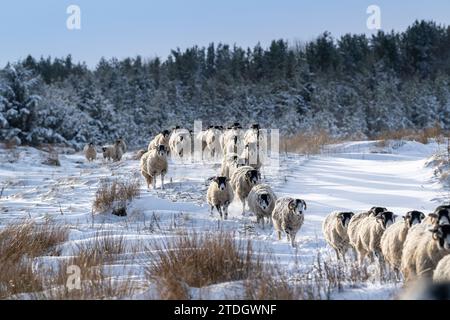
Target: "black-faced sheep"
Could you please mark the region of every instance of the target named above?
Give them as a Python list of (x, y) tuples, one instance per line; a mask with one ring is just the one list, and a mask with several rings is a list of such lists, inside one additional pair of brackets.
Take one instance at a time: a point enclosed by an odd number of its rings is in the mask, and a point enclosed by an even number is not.
[(94, 145), (92, 142), (90, 143), (84, 147), (84, 154), (85, 156), (89, 163), (90, 162), (95, 161), (97, 157), (97, 153)]
[(167, 150), (164, 145), (160, 145), (158, 148), (147, 152), (141, 159), (141, 171), (146, 180), (148, 188), (151, 183), (154, 189), (156, 189), (156, 178), (159, 174), (161, 177), (161, 189), (164, 189), (164, 178), (166, 174), (168, 169), (167, 154)]
[(296, 247), (295, 241), (296, 235), (302, 226), (304, 221), (304, 212), (307, 208), (305, 201), (300, 199), (294, 199), (289, 197), (285, 197), (277, 200), (273, 211), (272, 216), (273, 225), (278, 235), (278, 239), (281, 240), (282, 232), (286, 233), (288, 241), (290, 241), (292, 247)]
[(231, 178), (231, 184), (236, 196), (238, 197), (242, 204), (242, 214), (245, 215), (245, 203), (248, 196), (251, 190), (255, 185), (259, 184), (260, 179), (260, 175), (258, 171), (251, 167), (247, 166), (243, 166), (236, 169)]
[(432, 227), (424, 229), (419, 227), (420, 225), (413, 227), (408, 234), (404, 246), (402, 255), (401, 270), (407, 282), (418, 278), (429, 278), (433, 276), (433, 272), (441, 259), (450, 253), (450, 224), (444, 225), (436, 225)]
[(342, 258), (345, 262), (345, 255), (348, 250), (350, 246), (348, 233), (347, 230), (350, 221), (354, 214), (353, 212), (334, 212), (327, 216), (322, 225), (322, 228), (325, 239), (330, 246), (335, 250), (336, 254), (338, 260)]
[(404, 216), (402, 221), (398, 221), (388, 228), (383, 234), (381, 241), (381, 247), (382, 253), (385, 259), (392, 268), (398, 273), (400, 269), (404, 242), (411, 227), (415, 225), (420, 224), (425, 217), (424, 213), (417, 211), (410, 211)]
[(233, 200), (234, 196), (232, 188), (227, 177), (214, 177), (211, 182), (208, 188), (207, 195), (207, 201), (210, 206), (210, 210), (211, 216), (213, 213), (213, 209), (216, 208), (222, 219), (225, 214), (225, 221), (228, 216), (228, 207)]
[(266, 184), (260, 184), (253, 187), (250, 192), (247, 199), (250, 211), (256, 214), (258, 225), (261, 221), (263, 229), (265, 224), (265, 219), (268, 219), (268, 221), (271, 221), (272, 214), (277, 198), (275, 194), (270, 186)]

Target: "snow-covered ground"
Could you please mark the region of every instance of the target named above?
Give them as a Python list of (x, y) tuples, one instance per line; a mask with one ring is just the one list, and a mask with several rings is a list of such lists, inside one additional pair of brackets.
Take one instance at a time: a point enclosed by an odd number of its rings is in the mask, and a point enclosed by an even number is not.
[[(398, 142), (382, 148), (378, 147), (376, 142), (346, 142), (327, 147), (323, 155), (306, 157), (292, 154), (282, 155), (279, 170), (269, 167), (263, 168), (263, 180), (273, 187), (278, 196), (291, 196), (304, 199), (308, 205), (304, 225), (298, 235), (298, 248), (292, 248), (286, 240), (279, 241), (271, 228), (263, 229), (255, 224), (255, 216), (242, 216), (240, 203), (234, 202), (231, 206), (228, 221), (218, 222), (218, 215), (210, 216), (205, 200), (207, 186), (206, 179), (218, 173), (220, 165), (198, 163), (170, 164), (166, 190), (148, 191), (142, 182), (142, 194), (128, 206), (128, 217), (118, 217), (108, 214), (92, 214), (92, 204), (100, 179), (121, 179), (133, 174), (139, 174), (139, 161), (131, 160), (133, 154), (127, 154), (121, 162), (113, 164), (98, 160), (94, 163), (86, 163), (82, 154), (60, 154), (61, 167), (54, 167), (41, 164), (47, 155), (37, 149), (21, 147), (14, 150), (0, 149), (0, 190), (3, 189), (0, 200), (0, 225), (26, 218), (41, 220), (50, 218), (71, 225), (70, 240), (62, 246), (62, 257), (73, 255), (78, 244), (88, 244), (101, 234), (123, 236), (126, 245), (132, 247), (138, 243), (142, 249), (149, 242), (175, 236), (180, 229), (195, 230), (199, 232), (214, 231), (220, 228), (236, 232), (236, 238), (252, 238), (255, 248), (283, 267), (288, 276), (294, 278), (311, 269), (319, 253), (333, 257), (322, 236), (321, 224), (325, 217), (334, 210), (359, 211), (366, 210), (373, 206), (385, 206), (400, 216), (413, 208), (428, 213), (449, 195), (433, 177), (433, 169), (425, 166), (426, 160), (436, 152), (437, 145), (433, 143), (426, 145), (414, 142)], [(107, 268), (114, 279), (124, 280), (131, 279), (142, 284), (142, 290), (132, 298), (152, 298), (155, 294), (145, 277), (145, 256), (131, 259), (125, 254)], [(330, 293), (332, 299), (391, 299), (401, 287), (401, 282), (382, 283), (370, 281)], [(230, 298), (239, 293), (239, 283), (226, 283), (199, 290), (192, 290), (193, 297), (212, 298)], [(37, 261), (38, 265), (44, 266), (61, 257), (44, 257)]]

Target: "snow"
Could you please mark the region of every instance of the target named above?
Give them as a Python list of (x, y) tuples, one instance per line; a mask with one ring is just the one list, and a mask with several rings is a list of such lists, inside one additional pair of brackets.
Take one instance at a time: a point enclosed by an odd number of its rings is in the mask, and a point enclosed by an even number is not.
[[(25, 146), (12, 150), (0, 149), (0, 187), (3, 191), (0, 204), (0, 226), (18, 219), (32, 218), (40, 221), (50, 217), (55, 221), (71, 225), (69, 241), (61, 245), (62, 257), (43, 257), (36, 259), (36, 265), (44, 268), (52, 265), (59, 259), (75, 255), (80, 245), (90, 245), (96, 237), (111, 236), (122, 237), (126, 249), (137, 245), (143, 250), (149, 243), (173, 237), (180, 230), (213, 231), (219, 228), (236, 232), (236, 238), (251, 238), (255, 248), (281, 265), (289, 277), (295, 277), (312, 268), (318, 253), (335, 257), (322, 236), (321, 223), (328, 214), (335, 210), (358, 211), (366, 210), (373, 206), (387, 207), (399, 216), (414, 208), (429, 213), (438, 205), (444, 191), (441, 185), (433, 179), (433, 169), (425, 165), (427, 161), (437, 150), (437, 144), (422, 145), (416, 142), (402, 142), (382, 148), (374, 141), (358, 141), (328, 146), (322, 155), (307, 157), (293, 154), (281, 155), (280, 168), (263, 167), (263, 180), (273, 187), (278, 196), (291, 196), (304, 199), (308, 206), (304, 225), (298, 235), (298, 248), (292, 248), (286, 240), (278, 241), (274, 232), (269, 228), (263, 229), (256, 225), (254, 216), (240, 214), (241, 205), (235, 201), (230, 207), (229, 221), (218, 222), (218, 215), (211, 217), (205, 199), (207, 186), (205, 181), (217, 173), (221, 164), (187, 163), (170, 163), (166, 189), (148, 191), (142, 182), (140, 197), (129, 204), (127, 217), (118, 217), (106, 214), (92, 214), (91, 208), (95, 193), (101, 179), (119, 179), (130, 174), (139, 174), (139, 161), (131, 160), (133, 154), (126, 154), (124, 160), (116, 164), (106, 163), (99, 159), (94, 163), (87, 163), (81, 153), (59, 155), (61, 167), (53, 167), (41, 164), (47, 156), (45, 152)], [(119, 281), (132, 279), (142, 284), (143, 290), (129, 299), (154, 298), (154, 287), (145, 280), (145, 254), (139, 255), (137, 259), (125, 253), (120, 258), (106, 268), (111, 277)], [(401, 287), (400, 283), (382, 283), (370, 281), (356, 286), (345, 285), (343, 290), (331, 292), (330, 299), (391, 299)], [(206, 299), (224, 299), (238, 296), (242, 289), (242, 282), (230, 282), (191, 291), (192, 297)]]

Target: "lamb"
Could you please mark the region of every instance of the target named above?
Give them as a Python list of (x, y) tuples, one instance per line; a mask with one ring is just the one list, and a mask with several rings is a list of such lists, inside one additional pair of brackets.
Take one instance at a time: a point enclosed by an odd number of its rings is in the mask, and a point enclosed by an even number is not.
[(256, 215), (258, 225), (261, 221), (264, 230), (265, 220), (266, 217), (270, 222), (272, 214), (277, 198), (275, 194), (270, 186), (266, 184), (260, 184), (253, 187), (250, 192), (248, 196), (248, 201), (249, 209)]
[(292, 247), (296, 247), (295, 240), (297, 232), (298, 232), (303, 224), (304, 220), (304, 212), (307, 208), (305, 201), (300, 199), (294, 199), (289, 197), (285, 197), (277, 200), (272, 214), (272, 219), (274, 227), (277, 232), (278, 236), (278, 240), (282, 240), (281, 239), (282, 232), (286, 233), (288, 241), (290, 241)]
[(97, 157), (97, 153), (94, 145), (92, 142), (90, 143), (84, 147), (84, 152), (85, 156), (89, 163), (90, 162), (95, 161)]
[(439, 261), (433, 274), (433, 279), (435, 282), (444, 283), (449, 283), (450, 281), (450, 255), (447, 255)]
[(377, 216), (369, 215), (364, 217), (364, 214), (360, 214), (354, 221), (356, 214), (349, 223), (349, 237), (350, 243), (355, 249), (357, 251), (360, 265), (364, 262), (365, 257), (370, 254), (372, 262), (374, 253), (382, 263), (381, 247), (380, 244), (381, 238), (384, 232), (394, 221), (394, 215), (392, 212), (384, 211)]
[(159, 174), (161, 177), (161, 189), (164, 189), (164, 177), (166, 174), (168, 169), (167, 152), (167, 148), (163, 145), (159, 145), (158, 148), (147, 152), (141, 159), (141, 171), (146, 180), (148, 189), (151, 183), (154, 189), (156, 189), (156, 178)]
[(450, 224), (440, 225), (438, 224), (427, 229), (414, 227), (409, 232), (405, 241), (402, 255), (401, 270), (407, 282), (414, 280), (417, 278), (432, 278), (434, 270), (441, 259), (450, 253)]
[(154, 138), (149, 144), (148, 147), (148, 151), (149, 151), (157, 149), (160, 145), (164, 145), (167, 151), (169, 150), (169, 139), (170, 133), (168, 130), (164, 130), (156, 136)]
[(229, 182), (231, 180), (226, 177), (214, 177), (211, 182), (208, 189), (207, 194), (207, 201), (211, 208), (210, 213), (213, 214), (213, 209), (216, 208), (220, 215), (221, 219), (223, 219), (223, 213), (225, 216), (225, 221), (228, 217), (228, 207), (233, 200), (234, 196), (232, 188)]
[(381, 239), (381, 250), (383, 255), (385, 259), (392, 268), (398, 273), (400, 269), (402, 256), (403, 246), (410, 228), (415, 225), (420, 224), (425, 217), (424, 213), (417, 211), (410, 211), (404, 216), (402, 221), (399, 221), (395, 223), (385, 231)]
[(247, 166), (243, 166), (238, 168), (237, 168), (231, 177), (231, 184), (235, 193), (235, 195), (239, 198), (242, 203), (242, 214), (245, 215), (245, 203), (249, 193), (253, 187), (259, 183), (260, 179), (260, 175), (258, 171), (251, 167)]
[(180, 158), (184, 158), (186, 155), (189, 156), (191, 152), (191, 134), (190, 130), (177, 128), (172, 133), (169, 140), (169, 145), (172, 156), (173, 155)]
[(349, 241), (349, 237), (347, 231), (348, 225), (351, 219), (355, 214), (352, 212), (334, 212), (327, 216), (322, 225), (322, 228), (325, 239), (330, 246), (335, 250), (336, 254), (338, 260), (342, 259), (345, 263), (345, 255), (347, 251), (350, 246)]

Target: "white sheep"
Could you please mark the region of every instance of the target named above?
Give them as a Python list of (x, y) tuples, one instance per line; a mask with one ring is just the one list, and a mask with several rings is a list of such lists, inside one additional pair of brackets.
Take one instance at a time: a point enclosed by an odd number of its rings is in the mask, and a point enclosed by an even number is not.
[(227, 153), (229, 154), (225, 155), (222, 161), (221, 171), (221, 175), (230, 178), (233, 174), (237, 168), (244, 165), (244, 160), (239, 158), (237, 154), (233, 153)]
[(167, 151), (169, 151), (169, 143), (170, 133), (168, 130), (164, 130), (153, 138), (152, 142), (151, 140), (148, 146), (148, 151), (154, 150), (158, 148), (160, 145), (164, 145)]
[(253, 167), (255, 169), (260, 170), (263, 164), (263, 156), (260, 150), (257, 145), (258, 144), (252, 143), (246, 144), (244, 150), (241, 156), (242, 159), (244, 159), (246, 165), (249, 166)]
[(216, 158), (221, 156), (221, 149), (220, 142), (222, 133), (221, 128), (220, 126), (211, 126), (205, 133), (203, 137), (204, 141), (206, 145), (205, 150), (206, 153), (207, 151), (208, 156), (212, 158)]
[(327, 242), (335, 251), (338, 260), (342, 258), (345, 263), (345, 255), (348, 250), (350, 246), (348, 233), (347, 230), (350, 221), (354, 214), (353, 212), (333, 212), (327, 216), (322, 225), (322, 229), (324, 237)]
[[(160, 145), (158, 148), (147, 152), (141, 159), (141, 172), (143, 172), (143, 176), (146, 178), (148, 187), (152, 183), (154, 189), (156, 189), (156, 178), (159, 174), (161, 177), (161, 189), (164, 189), (164, 178), (168, 170), (167, 151), (166, 147), (164, 145)], [(145, 159), (147, 161), (144, 163)]]
[(231, 180), (226, 177), (214, 177), (211, 182), (208, 188), (207, 195), (207, 201), (210, 206), (210, 212), (212, 216), (214, 207), (215, 207), (220, 215), (221, 219), (223, 219), (223, 215), (225, 215), (225, 221), (228, 216), (228, 207), (233, 200), (234, 196), (232, 188), (229, 182)]
[(84, 147), (84, 154), (86, 158), (88, 161), (89, 162), (95, 161), (97, 157), (97, 152), (93, 143), (92, 142), (90, 143)]
[(245, 132), (244, 137), (244, 145), (250, 144), (253, 143), (257, 145), (260, 152), (265, 152), (266, 149), (267, 151), (267, 131), (261, 129), (259, 124), (253, 124), (251, 128)]
[(125, 141), (122, 137), (119, 137), (118, 141), (118, 145), (121, 149), (123, 155), (124, 154), (127, 152), (127, 145)]
[(402, 255), (401, 270), (406, 281), (408, 282), (417, 278), (429, 278), (433, 276), (433, 272), (441, 259), (450, 253), (450, 224), (444, 225), (437, 225), (427, 228), (422, 228), (418, 225), (410, 229), (410, 230), (405, 241)]
[(296, 247), (295, 241), (296, 235), (302, 226), (304, 221), (304, 212), (307, 208), (305, 201), (300, 199), (294, 199), (289, 197), (285, 197), (277, 200), (273, 211), (272, 216), (273, 225), (278, 235), (278, 240), (281, 240), (282, 232), (286, 233), (288, 241), (290, 241), (292, 247)]
[(152, 176), (147, 173), (147, 164), (148, 158), (150, 154), (150, 151), (147, 151), (143, 153), (140, 158), (140, 170), (145, 179), (147, 184), (147, 188), (150, 189), (150, 185), (152, 184), (152, 180), (153, 180)]
[(450, 224), (450, 209), (447, 208), (447, 206), (441, 206), (437, 208), (436, 208), (434, 212), (429, 214), (423, 221), (425, 225), (431, 225), (433, 226), (437, 224), (443, 225), (446, 224)]
[(398, 273), (400, 269), (404, 242), (411, 227), (415, 225), (420, 224), (425, 217), (424, 213), (417, 211), (410, 211), (404, 216), (402, 221), (398, 221), (388, 228), (383, 234), (381, 238), (381, 250), (384, 257), (388, 264)]
[(433, 274), (433, 280), (436, 282), (450, 283), (450, 255), (447, 255), (439, 261)]
[(277, 199), (275, 194), (270, 186), (266, 184), (260, 184), (253, 187), (250, 192), (247, 199), (250, 211), (256, 214), (258, 225), (261, 221), (264, 230), (265, 221), (266, 217), (270, 222), (275, 203)]
[(231, 184), (236, 196), (238, 197), (242, 204), (242, 214), (245, 215), (245, 203), (249, 193), (253, 187), (259, 183), (260, 179), (260, 175), (258, 171), (251, 167), (247, 166), (243, 166), (236, 169), (231, 178)]
[(120, 145), (120, 141), (118, 140), (113, 144), (115, 145), (110, 145), (102, 147), (102, 150), (104, 159), (111, 160), (115, 162), (117, 162), (121, 160), (123, 156), (122, 148)]
[(230, 153), (234, 153), (238, 154), (242, 152), (244, 148), (243, 141), (242, 132), (240, 131), (242, 130), (237, 127), (232, 127), (225, 131), (221, 137), (220, 143), (222, 148), (223, 153), (225, 156)]
[(377, 256), (380, 261), (380, 266), (382, 266), (382, 258), (380, 242), (384, 232), (394, 221), (394, 214), (391, 212), (385, 211), (376, 216), (370, 214), (367, 216), (363, 214), (357, 218), (355, 228), (355, 215), (350, 222), (348, 227), (350, 243), (356, 251), (358, 255), (360, 266), (362, 264), (366, 256), (370, 254), (371, 259), (373, 263), (373, 255)]
[(169, 145), (172, 156), (180, 158), (185, 158), (190, 156), (192, 147), (191, 132), (186, 129), (175, 129), (172, 133), (169, 139)]

